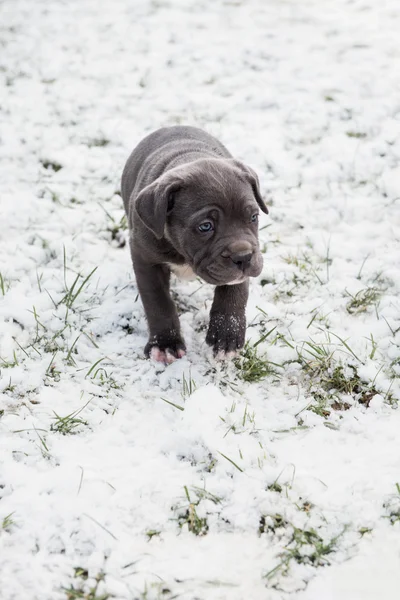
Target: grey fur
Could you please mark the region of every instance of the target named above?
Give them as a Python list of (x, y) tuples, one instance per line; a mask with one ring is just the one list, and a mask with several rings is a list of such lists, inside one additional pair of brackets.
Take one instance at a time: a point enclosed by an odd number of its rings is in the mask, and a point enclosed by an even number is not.
[[(176, 309), (169, 292), (170, 264), (187, 265), (205, 281), (216, 286), (206, 341), (213, 347), (214, 354), (233, 352), (243, 347), (246, 327), (245, 312), (248, 295), (248, 277), (260, 275), (263, 260), (258, 246), (258, 224), (250, 220), (259, 210), (268, 212), (260, 193), (258, 179), (254, 171), (232, 157), (226, 148), (216, 139), (202, 130), (192, 127), (176, 126), (157, 130), (142, 140), (129, 157), (122, 176), (121, 189), (129, 224), (131, 256), (138, 286), (149, 326), (149, 340), (145, 348), (146, 356), (154, 346), (165, 355), (174, 358), (182, 355), (185, 349)], [(214, 231), (201, 233), (197, 227), (206, 221), (214, 225)]]

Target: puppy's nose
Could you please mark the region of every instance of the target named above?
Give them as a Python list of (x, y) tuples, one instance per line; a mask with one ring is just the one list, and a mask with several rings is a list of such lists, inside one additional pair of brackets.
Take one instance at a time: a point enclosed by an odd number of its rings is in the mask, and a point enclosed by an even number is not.
[(247, 253), (249, 252), (242, 252), (232, 255), (231, 254), (231, 259), (240, 269), (245, 270), (245, 269), (249, 264), (251, 260), (253, 252)]

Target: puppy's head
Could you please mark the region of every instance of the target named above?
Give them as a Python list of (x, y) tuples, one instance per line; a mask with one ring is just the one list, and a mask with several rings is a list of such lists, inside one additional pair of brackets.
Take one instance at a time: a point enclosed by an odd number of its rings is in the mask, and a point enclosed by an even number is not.
[(184, 258), (197, 275), (209, 283), (216, 285), (235, 284), (260, 274), (263, 262), (258, 241), (258, 211), (269, 212), (261, 196), (257, 176), (254, 171), (239, 161), (232, 159), (211, 159), (199, 160), (170, 170), (140, 192), (135, 202), (135, 206), (137, 214), (146, 227), (159, 239), (165, 237)]

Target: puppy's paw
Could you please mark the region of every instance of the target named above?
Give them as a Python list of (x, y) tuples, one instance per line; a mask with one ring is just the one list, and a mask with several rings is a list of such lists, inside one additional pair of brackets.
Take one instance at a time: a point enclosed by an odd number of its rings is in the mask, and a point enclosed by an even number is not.
[(228, 361), (232, 360), (238, 356), (238, 351), (229, 351), (227, 352), (219, 350), (217, 353), (214, 352), (215, 359), (218, 361)]
[(245, 339), (246, 321), (244, 314), (227, 314), (226, 313), (211, 313), (209, 326), (206, 338), (206, 343), (213, 347), (213, 352), (215, 357), (220, 360), (228, 360), (234, 358), (239, 350), (244, 346)]
[(185, 356), (186, 350), (184, 342), (180, 335), (174, 332), (162, 332), (164, 333), (152, 335), (144, 349), (145, 356), (159, 362), (161, 362), (167, 365), (172, 363), (176, 360)]

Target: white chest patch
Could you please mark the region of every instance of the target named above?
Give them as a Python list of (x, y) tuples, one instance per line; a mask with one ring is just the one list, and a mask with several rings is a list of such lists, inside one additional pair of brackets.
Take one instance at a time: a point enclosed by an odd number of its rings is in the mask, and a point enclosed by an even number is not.
[(170, 268), (172, 273), (174, 273), (176, 277), (177, 277), (183, 280), (192, 280), (196, 278), (197, 277), (192, 268), (188, 265), (187, 264), (179, 265), (168, 263), (168, 265)]

